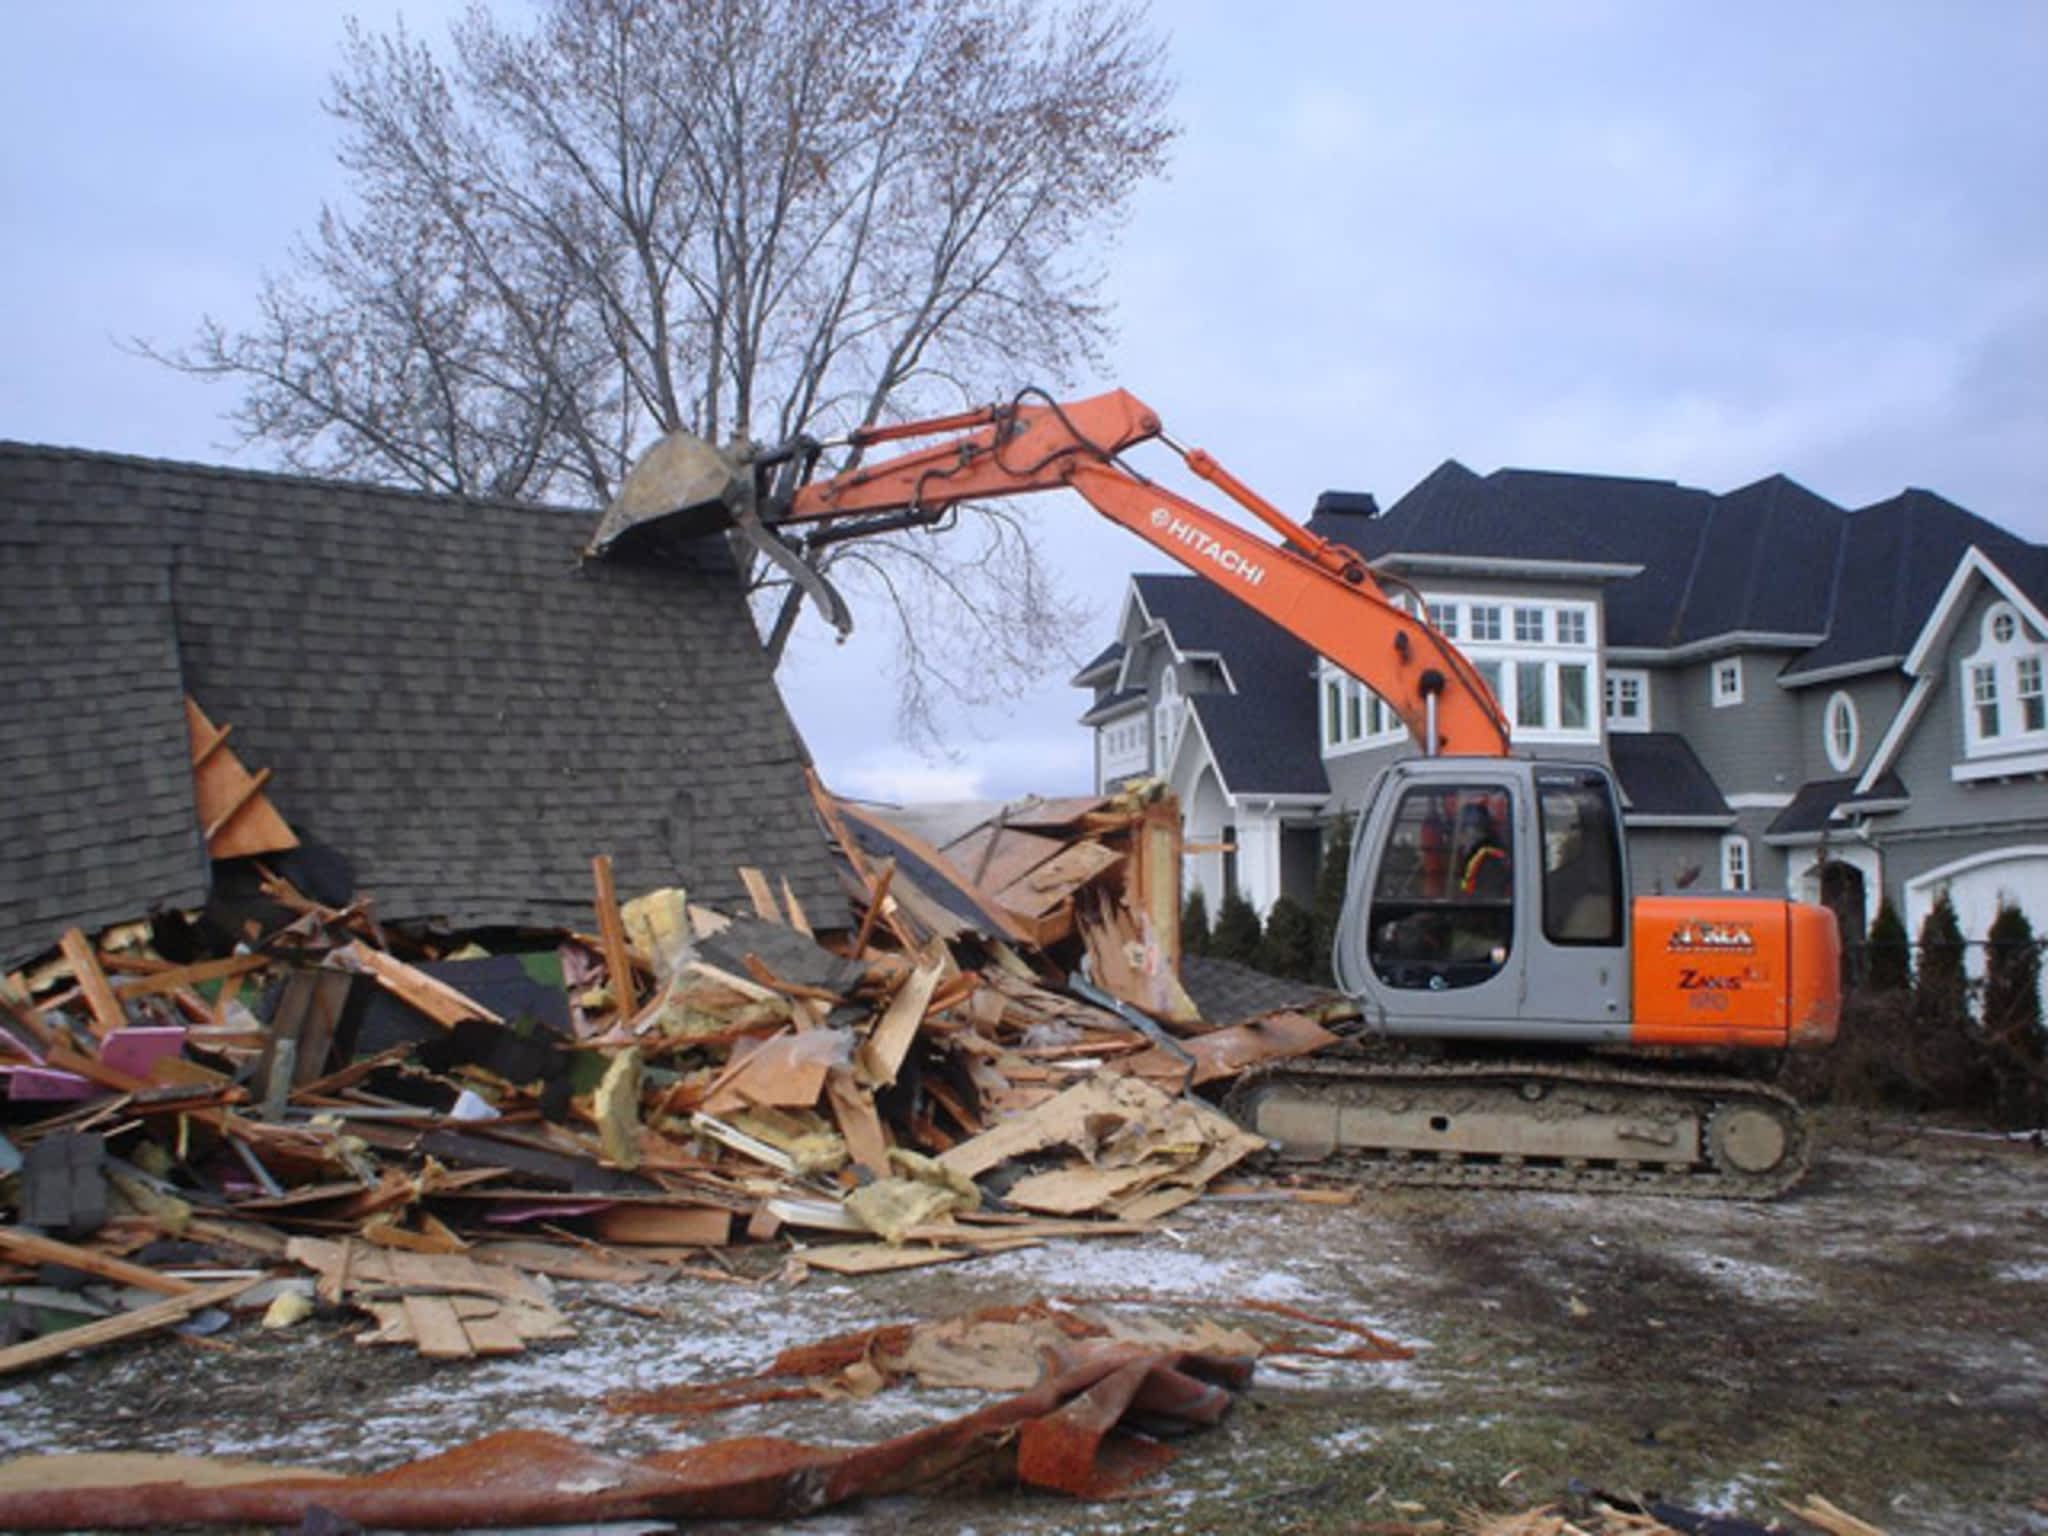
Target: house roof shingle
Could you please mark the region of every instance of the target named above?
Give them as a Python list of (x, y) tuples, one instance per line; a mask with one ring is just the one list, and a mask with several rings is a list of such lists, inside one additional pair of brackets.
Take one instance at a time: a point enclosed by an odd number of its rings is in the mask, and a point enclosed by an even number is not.
[(1609, 755), (1630, 816), (1730, 817), (1732, 813), (1724, 796), (1686, 738), (1676, 732), (1612, 733), (1608, 739)]
[(251, 766), (273, 769), (269, 798), (302, 835), (341, 850), (385, 918), (438, 918), (460, 925), (588, 923), (591, 855), (611, 852), (622, 891), (679, 882), (712, 903), (744, 898), (734, 866), (757, 864), (823, 910), (840, 898), (802, 781), (802, 752), (761, 652), (724, 546), (714, 539), (636, 559), (578, 564), (589, 514), (17, 444), (0, 444), (0, 538), (13, 578), (0, 593), (10, 645), (0, 668), (0, 775), (29, 789), (0, 808), (0, 955), (19, 957), (47, 946), (66, 922), (93, 924), (200, 899), (209, 875), (193, 814), (181, 694), (191, 692)]
[(1141, 574), (1131, 579), (1147, 614), (1165, 628), (1181, 652), (1216, 653), (1224, 657), (1235, 693), (1195, 693), (1189, 699), (1228, 787), (1235, 794), (1326, 794), (1329, 788), (1319, 755), (1299, 747), (1316, 739), (1315, 652), (1208, 580), (1192, 575)]
[(2048, 605), (2048, 552), (1925, 490), (1913, 490), (1852, 514), (1779, 474), (1720, 496), (1668, 481), (1507, 469), (1482, 477), (1449, 460), (1381, 515), (1370, 516), (1365, 500), (1337, 491), (1321, 496), (1311, 527), (1378, 560), (1394, 553), (1456, 554), (1643, 566), (1641, 573), (1605, 588), (1607, 643), (1624, 648), (1666, 649), (1740, 635), (1820, 638), (1791, 658), (1786, 680), (1904, 656), (1967, 548), (1978, 545), (2043, 605)]
[(1896, 803), (1907, 798), (1908, 791), (1896, 773), (1888, 770), (1873, 785), (1868, 794), (1858, 795), (1855, 791), (1859, 776), (1810, 781), (1801, 785), (1790, 803), (1781, 809), (1766, 829), (1766, 838), (1812, 835), (1828, 829), (1838, 808), (1854, 808), (1859, 802), (1873, 804)]

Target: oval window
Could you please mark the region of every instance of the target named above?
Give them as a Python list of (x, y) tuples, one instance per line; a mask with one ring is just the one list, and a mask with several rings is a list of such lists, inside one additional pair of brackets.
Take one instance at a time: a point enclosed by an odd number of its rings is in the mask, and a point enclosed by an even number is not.
[(1859, 743), (1859, 719), (1853, 699), (1845, 692), (1838, 691), (1831, 696), (1826, 709), (1824, 728), (1825, 747), (1830, 764), (1837, 773), (1847, 773), (1855, 764)]

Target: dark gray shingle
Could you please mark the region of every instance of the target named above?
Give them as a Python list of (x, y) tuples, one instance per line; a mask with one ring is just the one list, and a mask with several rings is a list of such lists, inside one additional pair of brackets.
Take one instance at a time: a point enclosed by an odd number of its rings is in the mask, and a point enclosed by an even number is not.
[(18, 788), (0, 814), (0, 954), (18, 958), (52, 943), (65, 922), (97, 923), (201, 899), (208, 876), (192, 809), (181, 698), (189, 690), (216, 721), (232, 722), (244, 761), (274, 770), (271, 798), (299, 832), (345, 852), (386, 918), (441, 918), (456, 924), (590, 924), (590, 855), (611, 852), (622, 892), (675, 881), (714, 904), (743, 901), (734, 866), (751, 863), (788, 880), (816, 914), (841, 901), (802, 782), (803, 759), (722, 543), (711, 539), (630, 561), (579, 563), (590, 514), (0, 443), (0, 537), (8, 643), (0, 663), (0, 769)]

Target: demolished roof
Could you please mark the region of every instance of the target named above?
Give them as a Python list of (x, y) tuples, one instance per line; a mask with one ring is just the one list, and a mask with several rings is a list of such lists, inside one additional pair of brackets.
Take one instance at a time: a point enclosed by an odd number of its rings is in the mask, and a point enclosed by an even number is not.
[(708, 539), (628, 560), (579, 563), (587, 513), (0, 442), (0, 539), (12, 577), (0, 599), (11, 644), (0, 662), (0, 768), (12, 790), (0, 815), (0, 959), (43, 949), (54, 931), (202, 900), (210, 873), (194, 810), (183, 695), (234, 730), (234, 748), (253, 769), (271, 769), (270, 798), (301, 835), (340, 851), (388, 919), (434, 919), (461, 926), (588, 921), (591, 855), (609, 851), (629, 886), (682, 883), (712, 902), (742, 899), (735, 865), (754, 864), (788, 879), (802, 901), (830, 904), (839, 892), (803, 785), (803, 754), (770, 674), (723, 541)]

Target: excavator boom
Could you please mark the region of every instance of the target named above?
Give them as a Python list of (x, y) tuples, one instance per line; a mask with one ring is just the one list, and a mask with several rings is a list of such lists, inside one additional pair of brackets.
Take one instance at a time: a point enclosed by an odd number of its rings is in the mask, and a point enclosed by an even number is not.
[[(1361, 554), (1317, 536), (1259, 497), (1205, 453), (1183, 449), (1164, 434), (1157, 414), (1132, 394), (1119, 390), (1078, 401), (1003, 406), (854, 432), (844, 442), (857, 451), (921, 436), (942, 440), (808, 483), (787, 484), (786, 465), (814, 463), (823, 444), (796, 444), (740, 462), (707, 457), (703, 444), (677, 433), (643, 460), (600, 529), (599, 546), (616, 539), (635, 523), (679, 521), (696, 533), (720, 526), (758, 527), (785, 545), (768, 553), (783, 564), (789, 534), (826, 524), (823, 540), (936, 519), (963, 503), (1062, 489), (1074, 491), (1105, 516), (1270, 619), (1380, 695), (1430, 755), (1505, 756), (1509, 727), (1488, 687), (1468, 660), (1419, 615), (1395, 601)], [(1229, 520), (1128, 467), (1119, 455), (1147, 439), (1158, 439), (1263, 524), (1272, 537)]]

